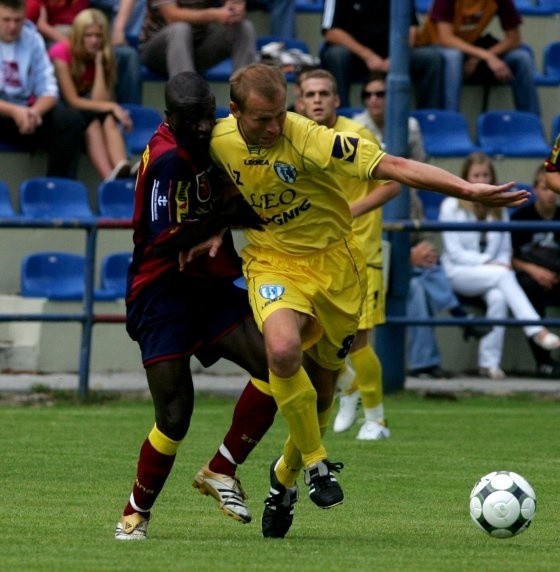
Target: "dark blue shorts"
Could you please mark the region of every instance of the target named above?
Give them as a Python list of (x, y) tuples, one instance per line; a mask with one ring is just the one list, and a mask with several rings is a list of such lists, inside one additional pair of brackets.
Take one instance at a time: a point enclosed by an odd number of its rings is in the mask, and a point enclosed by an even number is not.
[(220, 358), (217, 348), (213, 348), (214, 343), (251, 315), (246, 290), (235, 286), (232, 279), (214, 279), (195, 278), (175, 274), (148, 286), (135, 299), (127, 304), (127, 330), (131, 338), (139, 343), (144, 366), (160, 361), (195, 355), (206, 368)]

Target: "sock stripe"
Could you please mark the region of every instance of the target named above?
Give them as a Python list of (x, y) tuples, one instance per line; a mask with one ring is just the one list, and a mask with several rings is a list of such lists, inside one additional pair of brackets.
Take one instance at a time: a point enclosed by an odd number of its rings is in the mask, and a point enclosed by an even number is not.
[(236, 461), (235, 461), (230, 452), (228, 448), (222, 443), (219, 447), (219, 453), (225, 458), (233, 465), (237, 465)]
[(181, 442), (182, 441), (175, 441), (169, 438), (165, 435), (154, 424), (154, 426), (149, 435), (148, 434), (148, 439), (155, 450), (161, 454), (170, 456), (175, 455)]

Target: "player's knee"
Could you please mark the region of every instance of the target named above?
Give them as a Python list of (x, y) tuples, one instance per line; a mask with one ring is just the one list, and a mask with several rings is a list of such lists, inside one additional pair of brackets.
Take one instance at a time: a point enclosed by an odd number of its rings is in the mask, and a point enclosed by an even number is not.
[(190, 426), (190, 422), (192, 414), (192, 404), (176, 402), (166, 407), (164, 411), (156, 411), (156, 419), (157, 425), (165, 435), (174, 440), (179, 441), (183, 439), (186, 435)]
[(267, 349), (268, 365), (271, 371), (280, 377), (289, 377), (295, 374), (301, 366), (302, 360), (302, 352), (299, 343), (288, 339), (276, 339), (267, 344)]

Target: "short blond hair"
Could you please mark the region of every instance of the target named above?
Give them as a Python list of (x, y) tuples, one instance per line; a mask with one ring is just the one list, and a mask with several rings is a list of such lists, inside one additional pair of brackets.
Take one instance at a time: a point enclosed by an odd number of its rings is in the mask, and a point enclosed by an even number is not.
[(296, 83), (300, 88), (304, 81), (311, 79), (323, 79), (328, 80), (331, 84), (333, 94), (338, 95), (337, 83), (335, 78), (332, 73), (324, 69), (318, 68), (315, 69), (304, 71), (299, 74), (296, 79)]
[(235, 71), (230, 78), (230, 99), (237, 105), (240, 110), (243, 110), (247, 99), (251, 91), (255, 91), (266, 99), (271, 101), (278, 97), (281, 91), (286, 97), (287, 87), (287, 82), (284, 74), (278, 67), (260, 63), (250, 64)]

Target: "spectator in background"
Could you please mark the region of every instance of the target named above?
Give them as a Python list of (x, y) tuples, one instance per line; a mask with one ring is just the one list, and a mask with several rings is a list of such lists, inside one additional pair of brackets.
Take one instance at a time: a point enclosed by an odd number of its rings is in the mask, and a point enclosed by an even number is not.
[(297, 38), (296, 27), (296, 0), (268, 0), (267, 4), (270, 14), (270, 34), (286, 38)]
[(114, 52), (110, 42), (108, 22), (103, 13), (95, 9), (86, 9), (79, 13), (75, 19), (70, 31), (69, 39), (54, 44), (49, 51), (64, 100), (68, 106), (79, 111), (86, 127), (85, 136), (86, 149), (93, 164), (102, 179), (109, 180), (131, 176), (131, 166), (128, 160), (126, 145), (120, 129), (131, 130), (132, 123), (128, 112), (115, 102), (113, 92), (116, 79), (116, 64)]
[[(375, 2), (364, 0), (349, 2), (342, 0), (325, 0), (322, 24), (322, 31), (325, 41), (320, 53), (322, 67), (330, 71), (336, 78), (342, 107), (350, 106), (350, 86), (353, 81), (363, 81), (369, 72), (376, 71), (389, 72), (390, 0), (383, 0)], [(412, 47), (410, 55), (410, 73), (416, 96), (416, 107), (421, 108), (440, 108), (442, 103), (442, 82), (443, 62), (441, 54), (436, 47)], [(415, 35), (418, 23), (413, 0), (408, 0), (411, 6), (410, 39), (411, 47), (415, 42)]]
[[(540, 317), (545, 317), (547, 305), (558, 305), (560, 298), (560, 229), (555, 231), (541, 231), (536, 229), (515, 231), (511, 232), (513, 252), (512, 264), (518, 281)], [(511, 217), (513, 221), (560, 221), (560, 211), (555, 193), (547, 187), (545, 176), (545, 165), (540, 165), (534, 175), (533, 189), (536, 200), (514, 211)], [(537, 365), (537, 376), (555, 379), (560, 378), (560, 363), (552, 358), (551, 352), (541, 347), (530, 338), (529, 344)]]
[(171, 76), (184, 71), (193, 71), (202, 72), (228, 57), (232, 58), (234, 70), (256, 61), (256, 34), (253, 25), (246, 17), (245, 0), (227, 0), (219, 6), (214, 6), (211, 0), (177, 0), (164, 3), (156, 0), (148, 0), (148, 11), (140, 39), (140, 51), (142, 62), (156, 73)]
[[(95, 3), (88, 0), (73, 0), (61, 3), (57, 0), (28, 0), (26, 16), (36, 24), (38, 29), (48, 46), (66, 40), (74, 20), (81, 11), (91, 7), (95, 7)], [(123, 44), (115, 47), (118, 71), (116, 89), (117, 102), (141, 104), (142, 91), (140, 61), (137, 51), (131, 47)], [(122, 15), (131, 14), (134, 0), (123, 0)], [(109, 4), (118, 5), (118, 0), (100, 0), (100, 4), (104, 10), (109, 10)], [(139, 0), (140, 4), (146, 0)]]
[[(487, 318), (506, 319), (509, 308), (516, 319), (539, 321), (539, 315), (520, 286), (511, 267), (511, 241), (509, 232), (499, 231), (444, 231), (443, 235), (444, 247), (442, 262), (455, 292), (470, 297), (482, 296), (487, 306)], [(461, 199), (450, 197), (441, 202), (440, 220), (447, 222), (508, 221), (509, 216), (504, 208), (489, 208), (482, 205), (473, 205)], [(505, 379), (505, 374), (500, 365), (502, 356), (505, 330), (505, 326), (494, 326), (489, 334), (482, 338), (479, 345), (478, 365), (480, 374), (493, 380)], [(473, 183), (491, 183), (496, 181), (495, 171), (490, 158), (483, 153), (473, 153), (465, 160), (461, 175), (467, 181)], [(524, 334), (540, 347), (548, 351), (560, 348), (560, 339), (541, 325), (523, 326)]]
[[(380, 361), (372, 346), (374, 327), (385, 322), (385, 293), (383, 275), (382, 222), (381, 206), (399, 193), (399, 184), (392, 181), (360, 182), (349, 180), (342, 185), (350, 203), (353, 231), (362, 244), (366, 256), (367, 272), (367, 292), (357, 332), (346, 359), (350, 366), (349, 370), (351, 379), (348, 388), (341, 388), (338, 413), (333, 426), (335, 433), (349, 430), (356, 421), (358, 404), (361, 398), (365, 419), (357, 435), (357, 440), (378, 440), (388, 438), (390, 433), (385, 417), (383, 401), (382, 369)], [(299, 105), (300, 113), (322, 125), (344, 132), (352, 131), (378, 144), (377, 139), (363, 125), (336, 114), (339, 101), (334, 78), (327, 70), (319, 69), (301, 73), (298, 79), (300, 90)]]
[[(472, 319), (473, 315), (466, 312), (454, 292), (449, 279), (440, 261), (439, 251), (429, 233), (413, 233), (411, 237), (411, 248), (410, 255), (411, 275), (407, 300), (407, 318), (416, 319), (427, 319), (441, 312), (446, 311), (455, 318)], [(422, 378), (443, 379), (451, 378), (452, 374), (441, 367), (441, 357), (436, 336), (435, 328), (431, 326), (418, 325), (407, 327), (407, 362), (409, 375)], [(463, 339), (467, 341), (472, 338), (480, 339), (490, 332), (491, 327), (482, 325), (476, 326), (468, 323), (463, 328)], [(411, 220), (424, 220), (424, 214), (422, 202), (415, 189), (411, 189)]]
[[(470, 317), (460, 304), (439, 261), (439, 253), (431, 236), (426, 233), (413, 233), (411, 237), (410, 263), (412, 271), (407, 302), (407, 317), (417, 319), (427, 319), (439, 312), (447, 310), (455, 317), (462, 318)], [(441, 360), (434, 328), (430, 326), (409, 326), (407, 330), (407, 362), (410, 375), (414, 376), (441, 379), (452, 377), (450, 373), (441, 368)], [(379, 141), (383, 142), (385, 131), (386, 74), (382, 72), (372, 72), (365, 83), (362, 92), (362, 99), (365, 108), (363, 112), (354, 116), (354, 120), (364, 125), (373, 132)], [(418, 121), (413, 117), (408, 118), (408, 157), (425, 163), (426, 157)], [(424, 220), (423, 205), (415, 189), (410, 189), (411, 220)], [(477, 327), (468, 324), (463, 331), (464, 338), (481, 337), (490, 330), (486, 327)]]
[[(109, 22), (111, 30), (111, 40), (115, 50), (117, 65), (116, 101), (120, 103), (130, 103), (138, 105), (142, 103), (142, 82), (140, 58), (137, 48), (138, 40), (146, 14), (146, 0), (93, 0), (90, 6), (104, 12)], [(129, 46), (129, 38), (134, 44)]]
[(83, 10), (90, 7), (90, 0), (71, 0), (67, 2), (61, 2), (58, 0), (27, 0), (26, 17), (35, 23), (39, 32), (43, 37), (48, 47), (54, 43), (65, 40), (69, 32), (74, 18)]
[(280, 36), (286, 38), (297, 38), (296, 27), (296, 0), (246, 0), (246, 6), (248, 11), (253, 11), (260, 10), (269, 12), (270, 34)]
[(47, 175), (76, 179), (80, 154), (83, 129), (81, 117), (75, 110), (66, 108), (59, 103), (59, 93), (53, 68), (48, 56), (43, 39), (32, 24), (25, 21), (25, 0), (0, 0), (0, 141), (19, 146), (33, 152), (43, 148), (48, 152)]
[[(533, 66), (529, 53), (521, 48), (521, 37), (520, 28), (522, 20), (513, 0), (497, 0), (480, 2), (439, 0), (434, 0), (418, 36), (418, 45), (441, 45), (445, 63), (445, 109), (459, 110), (462, 83), (490, 85), (511, 83), (515, 105), (518, 110), (540, 114), (540, 107), (536, 88), (533, 77)], [(490, 33), (484, 33), (494, 17), (498, 16), (504, 35), (502, 39), (498, 39)]]

